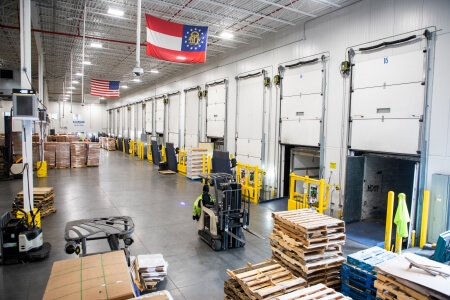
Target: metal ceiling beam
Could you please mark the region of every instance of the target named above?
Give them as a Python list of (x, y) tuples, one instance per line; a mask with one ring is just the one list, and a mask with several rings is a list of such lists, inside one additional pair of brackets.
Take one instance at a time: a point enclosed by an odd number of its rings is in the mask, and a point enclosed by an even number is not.
[(285, 9), (291, 11), (308, 16), (312, 17), (314, 18), (318, 16), (310, 13), (309, 13), (296, 9), (293, 8), (289, 6), (285, 5), (281, 5), (277, 3), (265, 0), (256, 0), (256, 1), (270, 5)]
[(171, 3), (167, 3), (162, 1), (154, 0), (145, 0), (143, 1), (148, 2), (153, 4), (157, 4), (162, 6), (171, 8), (175, 8), (188, 11), (194, 13), (205, 16), (210, 17), (214, 17), (218, 19), (225, 19), (230, 20), (234, 22), (240, 23), (244, 23), (247, 26), (256, 28), (272, 32), (276, 32), (278, 31), (270, 27), (254, 24), (253, 24), (249, 21), (242, 20), (223, 15), (222, 15), (215, 13), (207, 12), (197, 9), (181, 6)]
[(329, 6), (331, 6), (335, 7), (340, 8), (341, 6), (335, 3), (329, 1), (323, 0), (309, 0), (317, 3), (326, 4)]
[(212, 4), (221, 7), (229, 9), (237, 10), (238, 11), (252, 15), (253, 15), (268, 19), (282, 23), (290, 25), (296, 25), (295, 23), (281, 19), (258, 13), (258, 12), (248, 10), (244, 9), (234, 6), (221, 3), (208, 0), (199, 0), (197, 1), (205, 2), (209, 4)]

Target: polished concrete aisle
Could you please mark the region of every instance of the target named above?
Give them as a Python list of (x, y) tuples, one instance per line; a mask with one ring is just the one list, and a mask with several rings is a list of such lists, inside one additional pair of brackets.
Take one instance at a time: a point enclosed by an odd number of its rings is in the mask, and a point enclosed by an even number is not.
[[(54, 186), (56, 213), (44, 218), (42, 222), (44, 240), (51, 243), (52, 251), (49, 258), (40, 262), (15, 265), (1, 266), (0, 279), (0, 299), (42, 299), (53, 262), (77, 256), (64, 253), (64, 229), (66, 222), (77, 219), (126, 215), (131, 217), (135, 223), (134, 244), (129, 248), (132, 255), (161, 253), (169, 264), (167, 280), (163, 287), (171, 292), (174, 299), (224, 299), (223, 283), (228, 277), (225, 270), (243, 267), (247, 262), (257, 263), (271, 257), (271, 252), (268, 238), (273, 226), (270, 207), (251, 205), (250, 228), (267, 238), (262, 240), (246, 232), (247, 243), (244, 248), (215, 252), (197, 236), (197, 222), (192, 220), (192, 204), (201, 192), (202, 184), (179, 175), (160, 175), (155, 167), (147, 162), (120, 152), (110, 152), (102, 150), (99, 168), (86, 168), (49, 170), (47, 179), (34, 178), (34, 186)], [(22, 190), (22, 180), (0, 182), (0, 213), (9, 210), (15, 195)], [(109, 246), (103, 241), (88, 244), (88, 252), (107, 251)], [(362, 245), (348, 240), (343, 252), (346, 254), (366, 248)]]

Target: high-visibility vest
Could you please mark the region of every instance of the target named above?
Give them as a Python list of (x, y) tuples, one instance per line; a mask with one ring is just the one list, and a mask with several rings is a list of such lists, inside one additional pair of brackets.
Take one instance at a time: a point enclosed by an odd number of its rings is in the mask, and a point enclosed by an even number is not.
[[(202, 194), (200, 194), (200, 196), (194, 201), (193, 208), (193, 216), (200, 216), (201, 212), (201, 208), (200, 201), (202, 201)], [(211, 202), (215, 202), (215, 200), (209, 194), (210, 200)]]

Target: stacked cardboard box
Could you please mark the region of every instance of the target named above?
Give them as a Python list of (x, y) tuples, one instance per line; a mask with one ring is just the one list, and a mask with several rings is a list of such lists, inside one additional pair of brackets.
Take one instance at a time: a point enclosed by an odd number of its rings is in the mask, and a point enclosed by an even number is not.
[(70, 168), (70, 143), (64, 142), (57, 142), (56, 144), (55, 142), (56, 148), (56, 153), (55, 164), (56, 168)]
[(40, 159), (40, 143), (38, 142), (33, 142), (32, 145), (32, 157), (33, 165), (35, 168), (37, 163)]
[[(54, 199), (55, 195), (54, 192), (53, 187), (33, 187), (33, 203), (35, 208), (41, 206), (40, 214), (42, 218), (56, 212), (56, 208), (54, 206)], [(21, 203), (20, 208), (23, 208), (24, 195), (23, 190), (16, 195), (16, 199)], [(16, 213), (16, 209), (13, 209), (12, 213)]]
[(66, 137), (66, 142), (77, 142), (79, 141), (79, 137), (76, 135), (72, 135), (68, 134)]
[(308, 286), (323, 282), (326, 286), (339, 288), (341, 284), (340, 275), (342, 264), (345, 260), (342, 256), (341, 247), (345, 242), (345, 222), (319, 213), (314, 210), (308, 209), (300, 209), (273, 213), (274, 223), (273, 233), (270, 235), (273, 258), (290, 269), (295, 275), (303, 277), (307, 282)]
[(168, 263), (164, 259), (162, 254), (149, 254), (145, 255), (139, 255), (135, 258), (130, 259), (133, 263), (134, 275), (135, 281), (142, 291), (151, 290), (149, 291), (156, 290), (156, 286), (159, 282), (164, 281), (167, 275)]
[(102, 254), (99, 254), (55, 262), (53, 265), (48, 283), (43, 298), (44, 300), (57, 299), (129, 299), (134, 297), (134, 294), (129, 272), (123, 251), (115, 251)]
[(106, 149), (110, 151), (115, 151), (115, 139), (111, 138), (107, 138)]
[(50, 135), (48, 136), (47, 137), (47, 141), (50, 142), (56, 142), (56, 136), (54, 135)]
[(39, 142), (39, 134), (37, 133), (33, 133), (32, 136), (32, 141), (33, 143), (37, 142), (35, 143)]
[(57, 142), (66, 142), (66, 135), (59, 135), (55, 136), (56, 143)]
[(70, 163), (72, 168), (74, 168), (85, 167), (86, 163), (86, 147), (84, 142), (73, 142), (71, 143), (70, 144)]
[(199, 148), (193, 148), (187, 151), (187, 172), (186, 176), (191, 179), (198, 179), (203, 172), (203, 161), (205, 156), (206, 158), (207, 154), (207, 149)]
[(87, 158), (86, 161), (87, 166), (99, 166), (100, 146), (100, 144), (95, 142), (89, 142), (91, 143), (86, 143)]
[(47, 167), (50, 169), (52, 169), (56, 167), (56, 142), (45, 142), (44, 145), (44, 159), (47, 163)]

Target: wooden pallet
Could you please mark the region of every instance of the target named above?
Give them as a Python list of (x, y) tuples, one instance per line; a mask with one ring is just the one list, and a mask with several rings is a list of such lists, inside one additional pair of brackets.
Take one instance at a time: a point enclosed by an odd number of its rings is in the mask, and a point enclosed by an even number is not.
[(318, 285), (311, 286), (304, 289), (299, 290), (280, 296), (275, 299), (279, 300), (283, 300), (306, 299), (325, 299), (329, 300), (336, 299), (336, 300), (341, 299), (347, 299), (351, 300), (352, 298), (344, 296), (344, 295), (338, 292), (333, 289), (329, 288), (322, 284), (316, 284)]
[(237, 299), (244, 300), (248, 299), (248, 298), (244, 291), (238, 282), (234, 279), (230, 278), (231, 279), (226, 280), (224, 284), (224, 291), (226, 295), (230, 297), (230, 299)]
[(161, 174), (166, 175), (172, 175), (177, 173), (171, 170), (163, 170), (158, 172)]
[(300, 289), (306, 286), (306, 281), (302, 278), (295, 277), (291, 272), (274, 261), (268, 261), (268, 262), (260, 264), (254, 266), (248, 265), (248, 267), (233, 271), (227, 270), (227, 274), (238, 282), (248, 297), (259, 300), (272, 298), (282, 294)]
[(375, 286), (377, 289), (376, 297), (383, 299), (393, 299), (412, 300), (416, 299), (423, 300), (429, 299), (428, 297), (417, 292), (405, 286), (394, 281), (383, 281), (388, 278), (384, 278), (383, 280), (381, 279), (375, 281)]
[[(36, 198), (41, 198), (43, 199), (50, 196), (54, 191), (53, 187), (34, 187), (33, 190), (33, 197)], [(22, 191), (17, 194), (16, 198), (21, 199), (23, 199), (23, 191)]]
[(272, 213), (275, 223), (280, 222), (289, 227), (304, 234), (317, 234), (327, 234), (327, 232), (334, 232), (342, 230), (345, 226), (345, 222), (322, 214), (320, 214), (313, 210), (309, 209), (301, 209), (297, 210), (293, 210), (289, 211), (277, 212)]

